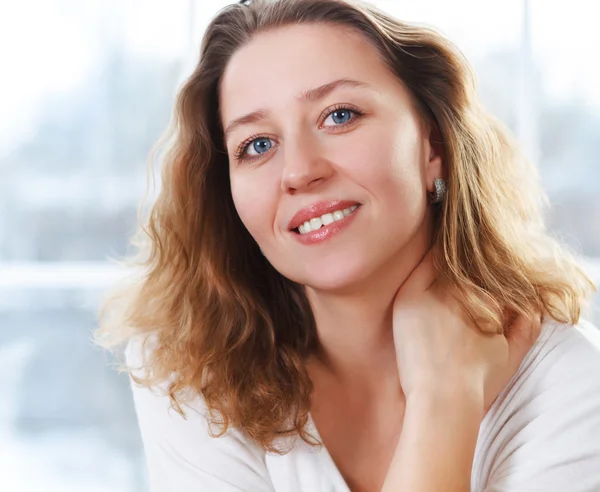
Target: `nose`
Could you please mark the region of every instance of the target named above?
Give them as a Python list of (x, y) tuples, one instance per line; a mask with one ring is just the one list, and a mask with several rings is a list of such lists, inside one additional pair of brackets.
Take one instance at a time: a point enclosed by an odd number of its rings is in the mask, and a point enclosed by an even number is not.
[(285, 193), (292, 194), (312, 188), (319, 183), (323, 183), (333, 175), (333, 168), (330, 163), (325, 157), (319, 146), (318, 140), (310, 135), (307, 132), (287, 140), (283, 150), (283, 155), (284, 161), (281, 182), (282, 189)]

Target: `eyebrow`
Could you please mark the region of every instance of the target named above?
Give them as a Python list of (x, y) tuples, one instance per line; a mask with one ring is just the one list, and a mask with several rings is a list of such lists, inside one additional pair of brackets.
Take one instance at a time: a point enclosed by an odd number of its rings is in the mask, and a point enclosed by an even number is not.
[[(295, 98), (300, 101), (313, 102), (322, 99), (335, 90), (341, 87), (355, 87), (364, 88), (378, 92), (376, 89), (367, 83), (351, 79), (344, 78), (336, 80), (315, 88), (304, 91)], [(225, 131), (225, 139), (237, 128), (241, 126), (262, 121), (268, 117), (269, 112), (264, 109), (259, 109), (236, 119), (231, 122)]]

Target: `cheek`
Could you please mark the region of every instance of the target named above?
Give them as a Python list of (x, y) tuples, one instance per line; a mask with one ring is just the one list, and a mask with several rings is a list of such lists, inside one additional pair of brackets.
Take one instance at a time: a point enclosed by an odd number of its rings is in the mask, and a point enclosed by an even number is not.
[(267, 231), (271, 231), (272, 220), (274, 209), (272, 202), (271, 195), (267, 192), (267, 188), (260, 185), (253, 180), (238, 176), (231, 179), (231, 189), (233, 201), (238, 214), (241, 220), (251, 235), (258, 241)]
[(346, 162), (349, 170), (363, 186), (376, 195), (384, 194), (401, 195), (411, 194), (411, 192), (419, 193), (421, 179), (421, 156), (417, 140), (409, 135), (404, 135), (398, 130), (379, 128), (362, 134), (360, 139), (356, 139), (346, 150)]

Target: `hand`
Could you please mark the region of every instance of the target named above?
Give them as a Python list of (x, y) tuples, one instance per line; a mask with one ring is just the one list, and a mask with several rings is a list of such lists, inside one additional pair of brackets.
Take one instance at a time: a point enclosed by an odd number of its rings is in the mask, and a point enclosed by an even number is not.
[(523, 358), (536, 340), (540, 330), (540, 322), (518, 317), (505, 334), (485, 334), (479, 329), (449, 290), (438, 279), (433, 260), (433, 251), (429, 250), (397, 292), (393, 308), (393, 331), (401, 386), (408, 400), (412, 395), (424, 392), (448, 394), (458, 388), (462, 393), (464, 389), (472, 390), (475, 398), (481, 398), (482, 410), (485, 413), (519, 368)]

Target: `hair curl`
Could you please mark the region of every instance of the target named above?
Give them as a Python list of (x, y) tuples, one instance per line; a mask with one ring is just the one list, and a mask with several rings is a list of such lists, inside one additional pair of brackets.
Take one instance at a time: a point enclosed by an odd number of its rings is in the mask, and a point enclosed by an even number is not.
[(171, 145), (164, 157), (161, 190), (135, 240), (139, 253), (129, 261), (141, 274), (115, 293), (102, 307), (97, 341), (111, 348), (139, 334), (152, 334), (153, 348), (145, 362), (145, 376), (134, 379), (147, 387), (169, 380), (168, 391), (173, 406), (179, 411), (190, 393), (202, 396), (212, 416), (211, 424), (221, 424), (223, 434), (230, 425), (241, 429), (268, 451), (281, 452), (273, 445), (276, 437), (298, 434), (310, 444), (312, 436), (305, 431), (313, 386), (303, 363), (318, 346), (315, 322), (302, 286), (282, 276), (267, 261), (236, 213), (229, 184), (229, 169), (218, 105), (220, 82), (230, 57), (260, 32), (292, 24), (315, 23), (352, 29), (373, 44), (386, 64), (409, 91), (423, 119), (438, 129), (443, 141), (448, 181), (447, 197), (437, 213), (434, 242), (441, 253), (435, 262), (467, 311), (487, 330), (499, 333), (505, 327), (507, 314), (529, 316), (545, 312), (558, 321), (575, 324), (594, 286), (577, 265), (572, 255), (546, 232), (541, 216), (547, 203), (534, 166), (525, 159), (506, 129), (483, 109), (476, 97), (474, 74), (460, 52), (437, 31), (397, 20), (371, 6), (349, 0), (255, 0), (250, 5), (236, 4), (224, 8), (213, 18), (204, 35), (198, 64), (179, 92), (170, 129)]

